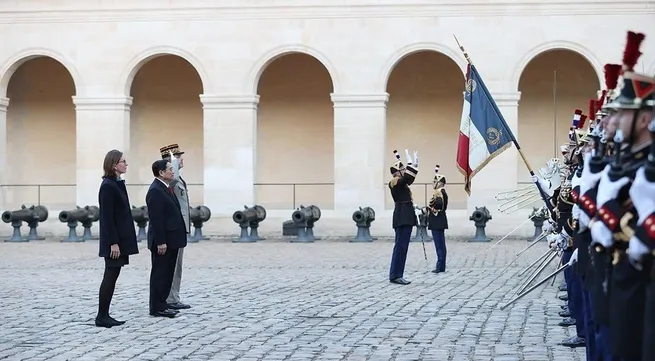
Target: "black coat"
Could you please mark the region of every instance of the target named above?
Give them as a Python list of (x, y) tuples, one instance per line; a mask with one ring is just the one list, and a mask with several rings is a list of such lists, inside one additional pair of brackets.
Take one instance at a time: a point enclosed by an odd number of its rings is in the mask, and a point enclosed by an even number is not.
[(110, 257), (111, 244), (118, 244), (121, 255), (133, 255), (139, 253), (136, 232), (131, 213), (129, 198), (124, 181), (113, 178), (103, 178), (99, 191), (99, 257)]
[(147, 235), (148, 243), (148, 248), (152, 251), (156, 250), (158, 245), (166, 244), (168, 249), (178, 249), (186, 247), (187, 243), (187, 236), (186, 227), (180, 210), (180, 206), (175, 195), (171, 194), (169, 190), (164, 183), (155, 178), (148, 191), (146, 197), (146, 201), (149, 219), (149, 223)]
[(431, 230), (443, 230), (448, 229), (448, 221), (446, 212), (448, 205), (448, 196), (444, 188), (436, 190), (429, 204), (428, 229)]
[(410, 186), (415, 180), (417, 171), (412, 167), (408, 165), (404, 174), (402, 177), (396, 177), (391, 180), (388, 185), (395, 204), (392, 219), (392, 227), (395, 228), (403, 226), (415, 226), (417, 222)]

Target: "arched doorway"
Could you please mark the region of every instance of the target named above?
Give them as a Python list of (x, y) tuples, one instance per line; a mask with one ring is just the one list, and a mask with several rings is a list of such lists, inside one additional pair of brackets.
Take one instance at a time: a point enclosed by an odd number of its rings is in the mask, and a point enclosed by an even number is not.
[(69, 209), (75, 207), (76, 193), (76, 114), (72, 98), (76, 92), (76, 85), (68, 69), (54, 58), (42, 56), (24, 61), (11, 76), (7, 89), (9, 104), (7, 111), (7, 138), (5, 204), (6, 209), (17, 209), (21, 204), (30, 205), (39, 203), (53, 210)]
[(143, 64), (134, 77), (130, 90), (133, 101), (131, 109), (130, 135), (130, 195), (135, 205), (145, 204), (145, 195), (153, 177), (151, 170), (151, 163), (161, 158), (159, 148), (176, 142), (184, 152), (184, 167), (182, 173), (188, 187), (190, 202), (194, 207), (203, 203), (203, 110), (199, 97), (203, 92), (203, 83), (197, 71), (187, 60), (175, 55), (162, 55), (153, 58)]
[(270, 209), (289, 209), (301, 205), (314, 204), (322, 208), (331, 209), (334, 203), (334, 133), (333, 106), (330, 96), (333, 90), (333, 83), (329, 73), (323, 64), (312, 56), (300, 53), (290, 53), (273, 60), (265, 69), (258, 82), (257, 92), (260, 97), (258, 112), (257, 133), (256, 180), (256, 198), (258, 203)]
[[(591, 64), (580, 54), (571, 50), (557, 49), (547, 51), (538, 55), (529, 62), (522, 73), (519, 82), (519, 90), (521, 94), (518, 111), (518, 139), (527, 158), (534, 170), (544, 167), (547, 160), (553, 157), (562, 158), (558, 147), (569, 142), (567, 137), (575, 109), (581, 109), (587, 116), (589, 100), (597, 97), (597, 92), (600, 88), (596, 72)], [(519, 188), (531, 182), (530, 176), (523, 161), (519, 158), (518, 172)]]
[[(462, 178), (456, 167), (456, 153), (462, 108), (465, 77), (458, 65), (450, 57), (434, 51), (421, 51), (406, 56), (393, 68), (387, 83), (387, 92), (389, 96), (387, 115), (385, 150), (388, 165), (393, 162), (393, 150), (397, 149), (401, 154), (401, 160), (405, 163), (404, 149), (408, 149), (411, 153), (415, 150), (419, 150), (420, 162), (419, 174), (412, 188), (414, 201), (417, 205), (424, 206), (431, 196), (435, 165), (439, 164), (441, 168), (440, 172), (446, 176), (449, 184), (462, 184)], [(449, 208), (466, 208), (466, 194), (461, 187), (449, 186)], [(393, 208), (393, 200), (387, 190), (385, 203), (388, 209)], [(388, 180), (390, 176), (385, 167), (385, 174)]]

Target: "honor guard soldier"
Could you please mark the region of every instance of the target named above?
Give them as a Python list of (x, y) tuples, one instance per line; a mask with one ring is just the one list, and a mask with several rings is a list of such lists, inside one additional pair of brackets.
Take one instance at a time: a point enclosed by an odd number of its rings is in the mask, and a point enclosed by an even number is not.
[(613, 117), (617, 123), (612, 160), (601, 177), (597, 197), (598, 215), (597, 220), (591, 224), (593, 242), (597, 242), (611, 254), (610, 272), (604, 285), (609, 298), (609, 324), (611, 332), (612, 354), (624, 360), (642, 360), (642, 352), (643, 342), (654, 342), (643, 338), (644, 324), (644, 311), (648, 278), (647, 272), (640, 271), (632, 264), (626, 252), (629, 247), (629, 242), (635, 233), (640, 216), (630, 197), (630, 188), (638, 169), (645, 164), (652, 140), (647, 129), (653, 115), (652, 107), (654, 99), (655, 79), (644, 75), (635, 73), (633, 69), (640, 55), (639, 47), (645, 36), (629, 31), (623, 58), (623, 85), (617, 97), (606, 106), (616, 111)]
[(597, 107), (596, 116), (599, 122), (594, 140), (594, 152), (585, 156), (578, 201), (581, 210), (578, 221), (580, 245), (579, 261), (584, 266), (585, 257), (589, 258), (586, 265), (584, 287), (588, 291), (591, 314), (594, 326), (595, 341), (594, 348), (586, 351), (591, 360), (613, 360), (611, 349), (611, 333), (609, 327), (609, 303), (606, 290), (607, 265), (609, 261), (609, 255), (604, 246), (594, 240), (589, 229), (591, 220), (596, 218), (598, 209), (596, 202), (600, 180), (609, 161), (609, 155), (610, 148), (607, 140), (613, 138), (615, 130), (614, 122), (610, 122), (615, 112), (606, 105), (618, 95), (614, 90), (617, 86), (621, 68), (620, 64), (606, 64), (604, 68), (605, 78), (605, 91), (601, 92)]
[(391, 195), (394, 201), (394, 209), (392, 219), (392, 226), (395, 232), (395, 244), (393, 250), (390, 268), (389, 279), (391, 283), (406, 285), (412, 283), (404, 279), (404, 271), (410, 239), (413, 227), (417, 224), (417, 219), (415, 213), (411, 190), (409, 187), (415, 180), (418, 170), (418, 152), (414, 152), (414, 160), (410, 157), (409, 152), (405, 150), (407, 162), (406, 166), (401, 162), (399, 153), (394, 149), (396, 161), (390, 166), (390, 171), (393, 177), (388, 184)]
[(428, 228), (431, 232), (433, 237), (437, 258), (436, 268), (431, 272), (436, 273), (445, 272), (446, 266), (446, 256), (447, 252), (446, 248), (445, 231), (448, 227), (448, 221), (446, 213), (448, 205), (448, 196), (445, 189), (446, 177), (439, 173), (440, 166), (436, 164), (435, 171), (435, 175), (433, 181), (433, 186), (434, 192), (429, 204)]
[[(574, 248), (573, 239), (575, 225), (573, 216), (574, 204), (574, 194), (573, 190), (577, 168), (580, 163), (580, 154), (585, 141), (584, 127), (587, 116), (583, 114), (578, 108), (574, 113), (572, 124), (569, 133), (569, 148), (565, 158), (567, 169), (566, 178), (563, 182), (559, 192), (556, 209), (558, 234), (550, 236), (549, 241), (553, 242), (558, 250), (562, 250), (562, 265), (571, 262), (577, 262), (577, 252)], [(561, 316), (571, 316), (570, 322), (562, 322), (569, 326), (573, 322), (576, 327), (576, 335), (562, 341), (560, 345), (571, 347), (584, 347), (586, 343), (586, 333), (582, 305), (582, 280), (574, 273), (572, 268), (567, 268), (564, 272), (567, 286), (568, 312), (560, 313)]]

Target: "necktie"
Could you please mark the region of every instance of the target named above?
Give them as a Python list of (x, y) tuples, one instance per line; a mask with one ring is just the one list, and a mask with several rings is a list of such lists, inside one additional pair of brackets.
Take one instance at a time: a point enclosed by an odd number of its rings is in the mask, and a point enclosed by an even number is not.
[(173, 187), (171, 186), (168, 187), (168, 188), (171, 194), (174, 195)]

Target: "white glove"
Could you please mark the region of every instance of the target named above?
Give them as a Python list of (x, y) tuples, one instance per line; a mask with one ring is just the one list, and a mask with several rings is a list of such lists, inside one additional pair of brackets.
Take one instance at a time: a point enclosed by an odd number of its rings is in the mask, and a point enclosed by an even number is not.
[(580, 210), (579, 214), (578, 215), (578, 220), (579, 230), (582, 231), (586, 230), (588, 227), (590, 220), (590, 219), (584, 211)]
[(553, 220), (547, 220), (549, 221), (545, 222), (542, 228), (542, 231), (546, 233), (552, 233), (554, 230), (554, 225), (552, 221)]
[(608, 174), (611, 165), (607, 165), (603, 174), (600, 181), (597, 198), (597, 205), (599, 210), (604, 204), (613, 199), (616, 199), (620, 190), (630, 182), (630, 179), (626, 177), (623, 177), (614, 182), (609, 179), (609, 174)]
[(418, 151), (414, 151), (414, 160), (413, 165), (416, 167), (418, 167), (419, 163), (419, 160)]
[(174, 156), (175, 155), (171, 152), (170, 151), (171, 162), (173, 174), (176, 176), (179, 174), (179, 168), (180, 162), (178, 158)]
[(637, 269), (641, 270), (641, 262), (644, 255), (645, 255), (651, 252), (646, 245), (637, 238), (633, 236), (629, 241), (629, 245), (626, 252), (632, 265)]
[(608, 248), (613, 244), (612, 232), (598, 219), (591, 227), (592, 244), (601, 244), (603, 247)]
[(553, 192), (550, 188), (550, 186), (549, 182), (548, 182), (542, 178), (541, 178), (536, 175), (531, 175), (531, 179), (533, 182), (538, 184), (541, 189), (545, 193), (549, 196), (552, 196)]
[(578, 258), (578, 249), (576, 248), (573, 252), (569, 261), (568, 264), (570, 266), (577, 262)]
[(558, 234), (549, 234), (546, 238), (548, 243), (548, 247), (552, 249), (553, 249), (557, 248), (555, 246)]
[(572, 218), (576, 220), (579, 220), (580, 217), (583, 212), (582, 211), (578, 205), (579, 204), (574, 204), (572, 208)]
[(648, 181), (645, 176), (645, 170), (643, 166), (637, 171), (635, 179), (632, 184), (629, 191), (630, 197), (635, 208), (639, 216), (637, 223), (637, 225), (641, 225), (648, 216), (655, 212), (655, 184)]
[(561, 251), (566, 249), (569, 247), (567, 238), (565, 238), (565, 236), (561, 234), (560, 233), (556, 239), (555, 244), (556, 248)]
[(409, 152), (408, 149), (405, 149), (406, 161), (408, 165), (411, 165), (413, 162)]

